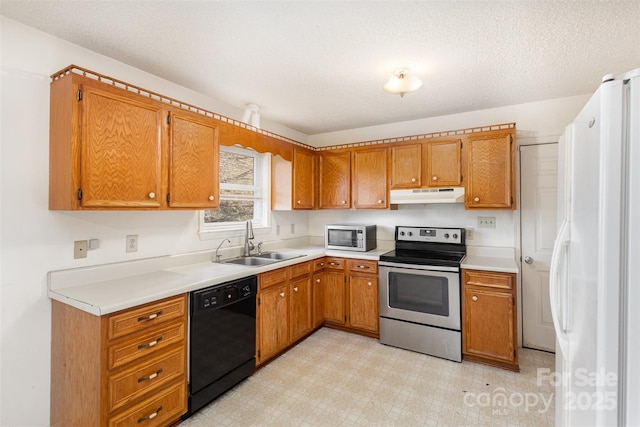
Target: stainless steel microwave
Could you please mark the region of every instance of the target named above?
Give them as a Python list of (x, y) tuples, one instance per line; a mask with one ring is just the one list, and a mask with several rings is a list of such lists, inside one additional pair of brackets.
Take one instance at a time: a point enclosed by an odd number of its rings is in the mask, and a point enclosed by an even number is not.
[(376, 248), (376, 235), (377, 225), (359, 225), (337, 224), (325, 225), (325, 249), (343, 250), (358, 251), (365, 252)]

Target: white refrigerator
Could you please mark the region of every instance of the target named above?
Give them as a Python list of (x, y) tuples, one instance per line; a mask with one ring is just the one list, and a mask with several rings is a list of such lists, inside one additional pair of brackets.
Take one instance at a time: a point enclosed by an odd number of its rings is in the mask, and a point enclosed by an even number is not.
[(640, 427), (640, 68), (620, 76), (606, 76), (597, 91), (561, 137), (559, 148), (559, 229), (552, 256), (550, 278), (550, 300), (557, 340), (556, 351), (556, 372), (545, 379), (556, 385), (556, 426), (600, 425), (604, 426), (627, 425)]

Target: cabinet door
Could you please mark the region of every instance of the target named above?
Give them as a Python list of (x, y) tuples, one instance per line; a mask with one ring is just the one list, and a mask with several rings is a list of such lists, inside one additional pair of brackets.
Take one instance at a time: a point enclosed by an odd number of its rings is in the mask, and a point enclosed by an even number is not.
[(81, 200), (82, 207), (155, 208), (161, 206), (162, 164), (162, 112), (159, 106), (138, 101), (90, 86), (84, 86), (82, 90), (82, 101), (81, 176), (80, 180)]
[(426, 176), (425, 181), (429, 187), (458, 186), (461, 184), (461, 141), (458, 139), (455, 140), (441, 141), (429, 141), (424, 144), (423, 148), (426, 152), (423, 157), (426, 159)]
[(327, 151), (320, 154), (319, 161), (319, 209), (349, 209), (351, 206), (351, 187), (350, 183), (351, 171), (351, 151)]
[(464, 292), (464, 328), (463, 353), (510, 363), (514, 362), (516, 357), (514, 343), (514, 301), (511, 293), (489, 291), (481, 288), (465, 287)]
[(401, 145), (390, 148), (390, 189), (420, 188), (421, 184), (422, 144), (412, 144), (410, 145)]
[(386, 147), (379, 148), (360, 149), (354, 150), (354, 163), (353, 186), (354, 200), (353, 207), (359, 209), (385, 209), (388, 207), (387, 194), (387, 166), (388, 156)]
[(467, 146), (468, 179), (466, 189), (466, 208), (511, 208), (516, 207), (512, 200), (515, 193), (515, 147), (512, 132), (493, 132), (485, 135), (469, 136)]
[(260, 318), (260, 360), (264, 361), (277, 354), (288, 345), (289, 341), (288, 318), (287, 287), (285, 281), (280, 284), (272, 286), (260, 292), (259, 300)]
[(171, 207), (212, 209), (219, 207), (219, 162), (218, 129), (213, 123), (182, 113), (172, 113), (170, 127), (169, 189), (168, 203)]
[(293, 148), (293, 182), (292, 205), (293, 209), (313, 209), (315, 205), (315, 182), (316, 160), (313, 152), (297, 148)]
[(356, 276), (352, 275), (349, 278), (349, 322), (351, 327), (362, 329), (374, 332), (378, 332), (378, 314), (379, 310), (378, 301), (378, 281), (377, 276), (369, 275)]
[(324, 270), (324, 281), (322, 289), (324, 296), (324, 317), (325, 321), (341, 325), (346, 324), (345, 303), (345, 275), (343, 271), (338, 271)]
[(290, 305), (290, 342), (295, 342), (312, 330), (312, 317), (313, 313), (312, 296), (312, 285), (310, 276), (306, 276), (292, 280), (289, 285)]

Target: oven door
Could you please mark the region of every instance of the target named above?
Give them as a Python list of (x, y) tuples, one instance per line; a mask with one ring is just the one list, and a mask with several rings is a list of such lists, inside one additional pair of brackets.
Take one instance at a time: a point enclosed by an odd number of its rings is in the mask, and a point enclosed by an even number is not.
[(461, 330), (460, 297), (460, 275), (458, 269), (454, 267), (435, 267), (385, 262), (379, 262), (380, 309), (380, 316), (383, 317), (417, 323), (459, 331)]

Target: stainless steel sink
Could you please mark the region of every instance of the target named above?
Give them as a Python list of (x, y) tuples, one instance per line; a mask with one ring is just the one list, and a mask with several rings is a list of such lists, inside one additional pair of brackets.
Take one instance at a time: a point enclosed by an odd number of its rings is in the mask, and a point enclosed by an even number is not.
[(239, 257), (241, 258), (236, 258), (223, 261), (221, 262), (229, 264), (235, 264), (247, 266), (259, 266), (266, 265), (279, 261), (277, 260), (269, 259), (253, 257)]
[(240, 257), (222, 261), (224, 263), (241, 265), (248, 266), (261, 266), (283, 261), (296, 258), (306, 256), (302, 254), (295, 254), (272, 252), (246, 257)]
[(282, 261), (296, 258), (301, 257), (306, 255), (300, 254), (281, 253), (275, 252), (267, 252), (269, 253), (265, 253), (258, 255), (253, 256), (259, 258), (264, 259), (268, 259)]

